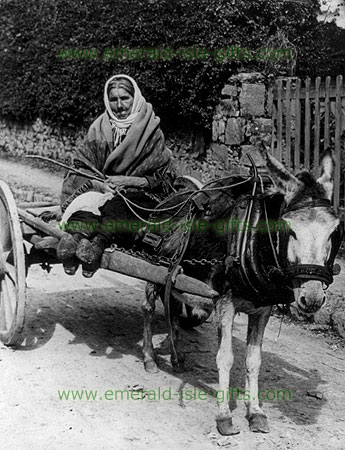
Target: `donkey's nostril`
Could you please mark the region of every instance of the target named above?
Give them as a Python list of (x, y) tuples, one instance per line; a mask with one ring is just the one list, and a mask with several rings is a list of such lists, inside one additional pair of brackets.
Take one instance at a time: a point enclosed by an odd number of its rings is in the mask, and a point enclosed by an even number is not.
[(302, 306), (306, 306), (307, 304), (305, 296), (301, 296), (300, 298), (300, 302)]

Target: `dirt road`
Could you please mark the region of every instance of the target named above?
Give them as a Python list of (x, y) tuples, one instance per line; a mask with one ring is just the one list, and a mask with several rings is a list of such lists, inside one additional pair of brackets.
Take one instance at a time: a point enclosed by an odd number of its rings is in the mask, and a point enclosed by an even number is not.
[[(174, 374), (171, 369), (163, 310), (159, 304), (154, 325), (154, 336), (160, 372), (153, 375), (144, 372), (141, 354), (142, 322), (140, 305), (143, 297), (143, 282), (101, 270), (89, 281), (79, 274), (68, 278), (58, 265), (48, 274), (37, 265), (30, 268), (28, 276), (28, 302), (24, 341), (16, 351), (0, 345), (0, 450), (56, 450), (75, 449), (98, 450), (144, 450), (211, 450), (219, 447), (254, 450), (299, 449), (345, 450), (345, 362), (344, 341), (334, 335), (310, 329), (318, 327), (283, 321), (279, 339), (280, 317), (271, 317), (264, 340), (260, 388), (266, 390), (290, 390), (292, 399), (264, 401), (264, 408), (269, 417), (271, 433), (266, 435), (249, 433), (243, 400), (231, 401), (235, 422), (242, 430), (239, 435), (222, 440), (215, 428), (216, 401), (212, 394), (217, 388), (217, 372), (215, 360), (217, 341), (216, 325), (213, 319), (197, 329), (184, 332), (187, 371), (183, 374)], [(244, 361), (246, 326), (246, 315), (235, 318), (235, 365), (232, 371), (231, 387), (244, 389)], [(94, 399), (64, 399), (60, 399), (63, 390), (93, 391)], [(187, 392), (207, 392), (202, 398), (187, 400)], [(345, 279), (344, 274), (333, 288), (335, 293), (342, 292)], [(111, 397), (108, 390), (124, 392), (124, 399)], [(144, 397), (143, 390), (150, 391)]]

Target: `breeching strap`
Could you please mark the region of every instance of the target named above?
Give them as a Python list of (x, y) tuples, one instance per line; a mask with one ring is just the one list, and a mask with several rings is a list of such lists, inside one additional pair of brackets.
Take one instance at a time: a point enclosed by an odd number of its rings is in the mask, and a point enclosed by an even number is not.
[[(171, 318), (171, 292), (174, 281), (179, 269), (179, 265), (181, 262), (188, 246), (191, 232), (191, 227), (187, 227), (187, 229), (183, 234), (181, 239), (181, 243), (180, 247), (177, 252), (176, 259), (173, 259), (171, 264), (169, 270), (166, 280), (164, 298), (164, 305), (165, 315), (169, 328), (169, 335), (171, 354), (171, 360), (172, 364), (178, 364), (178, 358), (174, 340), (173, 331), (173, 324)], [(191, 204), (189, 212), (187, 217), (192, 217), (192, 221), (196, 215), (192, 215), (193, 206)]]

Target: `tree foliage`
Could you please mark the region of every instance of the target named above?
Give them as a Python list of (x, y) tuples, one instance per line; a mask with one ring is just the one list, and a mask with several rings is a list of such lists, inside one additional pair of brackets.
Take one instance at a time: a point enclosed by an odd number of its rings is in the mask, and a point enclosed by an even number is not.
[[(0, 5), (0, 76), (2, 87), (0, 94), (0, 116), (28, 123), (38, 117), (50, 123), (72, 127), (87, 126), (103, 109), (103, 87), (107, 78), (116, 73), (127, 73), (136, 79), (145, 97), (152, 103), (157, 114), (161, 116), (165, 126), (188, 127), (197, 125), (208, 126), (222, 86), (230, 75), (241, 69), (268, 70), (262, 62), (225, 60), (221, 63), (210, 57), (203, 60), (184, 60), (177, 58), (169, 60), (103, 60), (101, 54), (108, 48), (145, 48), (163, 46), (175, 49), (194, 46), (212, 50), (235, 45), (252, 49), (265, 47), (268, 42), (275, 42), (275, 36), (284, 36), (297, 50), (297, 75), (335, 75), (345, 71), (344, 32), (332, 24), (317, 23), (318, 0), (303, 3), (271, 0), (56, 0), (4, 0)], [(67, 60), (58, 59), (57, 50), (97, 48), (99, 56), (97, 60), (84, 58)]]

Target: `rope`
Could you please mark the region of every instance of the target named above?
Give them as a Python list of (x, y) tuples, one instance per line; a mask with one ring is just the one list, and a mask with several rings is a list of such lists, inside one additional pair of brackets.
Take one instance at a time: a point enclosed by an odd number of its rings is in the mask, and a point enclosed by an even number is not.
[[(132, 207), (128, 202), (126, 197), (123, 196), (123, 199), (129, 209), (138, 219), (144, 223), (150, 225), (154, 225), (152, 226), (163, 224), (168, 222), (172, 219), (170, 217), (167, 219), (161, 222), (152, 222), (145, 219), (140, 216)], [(181, 206), (181, 208), (176, 214), (183, 208)]]
[[(133, 206), (144, 211), (160, 213), (166, 211), (175, 209), (180, 206), (180, 207), (175, 213), (172, 217), (175, 217), (191, 199), (193, 196), (202, 192), (205, 192), (217, 190), (229, 189), (248, 182), (251, 178), (245, 180), (231, 185), (219, 187), (204, 189), (194, 191), (189, 195), (187, 199), (181, 202), (173, 207), (157, 209), (157, 208), (154, 209), (141, 207), (141, 206), (130, 200), (118, 190), (115, 192), (123, 199), (127, 206), (134, 215), (140, 220), (144, 223), (155, 226), (164, 224), (170, 221), (171, 217), (161, 222), (152, 222), (145, 219), (140, 216), (132, 207)], [(183, 192), (184, 195), (187, 192)]]
[(205, 192), (219, 190), (229, 189), (245, 183), (246, 183), (252, 179), (254, 177), (248, 177), (247, 179), (237, 183), (230, 185), (219, 187), (210, 188), (204, 189), (204, 188), (198, 191), (194, 191), (197, 192)]
[(153, 212), (163, 212), (176, 209), (177, 208), (181, 205), (185, 205), (187, 203), (188, 199), (175, 205), (171, 207), (156, 209), (146, 208), (141, 206), (130, 200), (122, 194), (119, 192), (118, 192), (120, 196), (130, 204), (144, 211)]
[[(204, 192), (219, 190), (229, 189), (248, 182), (251, 178), (246, 179), (246, 180), (230, 185), (205, 189), (204, 188), (196, 191), (191, 191), (192, 192), (186, 200), (174, 206), (170, 207), (157, 209), (158, 208), (146, 208), (142, 207), (129, 199), (118, 191), (116, 191), (123, 199), (125, 201), (139, 209), (150, 212), (163, 212), (175, 209), (181, 205), (183, 206), (188, 203), (189, 200), (195, 195)], [(186, 191), (179, 193), (173, 195), (181, 195), (185, 194), (190, 191)], [(131, 209), (132, 213), (134, 211)]]

